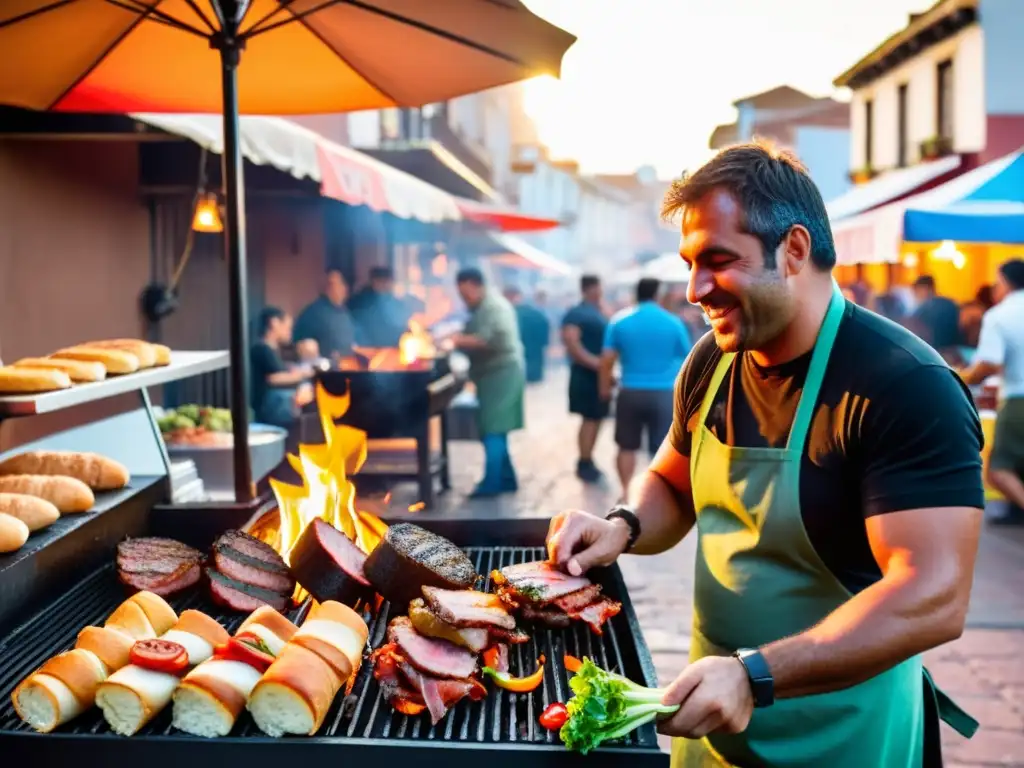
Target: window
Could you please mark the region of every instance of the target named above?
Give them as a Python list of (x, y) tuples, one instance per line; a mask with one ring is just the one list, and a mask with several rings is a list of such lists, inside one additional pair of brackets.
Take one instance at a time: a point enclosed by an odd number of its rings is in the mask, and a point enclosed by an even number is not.
[(949, 59), (937, 64), (937, 110), (936, 131), (938, 138), (953, 139), (953, 101), (954, 97), (953, 88), (953, 61)]
[(904, 84), (899, 85), (897, 93), (897, 119), (898, 123), (897, 128), (898, 133), (897, 138), (897, 161), (898, 167), (906, 167), (908, 160), (908, 139), (907, 135), (908, 127), (908, 86), (905, 82)]
[(865, 132), (864, 159), (864, 167), (869, 169), (873, 167), (873, 135), (874, 119), (873, 100), (866, 100), (864, 104), (865, 110), (865, 124), (864, 128)]

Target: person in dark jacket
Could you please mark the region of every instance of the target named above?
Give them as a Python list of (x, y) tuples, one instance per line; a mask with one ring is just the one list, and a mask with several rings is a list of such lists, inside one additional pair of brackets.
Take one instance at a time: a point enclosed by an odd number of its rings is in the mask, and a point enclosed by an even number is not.
[(506, 297), (514, 307), (518, 321), (520, 337), (524, 348), (526, 379), (527, 383), (541, 382), (544, 377), (545, 360), (550, 339), (551, 327), (547, 317), (540, 309), (525, 301), (522, 292), (517, 288), (513, 287), (506, 290)]
[(394, 295), (394, 277), (391, 268), (383, 266), (376, 266), (370, 269), (369, 283), (352, 296), (348, 304), (356, 330), (359, 345), (373, 348), (398, 347), (401, 336), (408, 330), (408, 325), (411, 314), (409, 304)]
[(914, 282), (914, 292), (918, 305), (908, 323), (908, 327), (941, 355), (948, 362), (953, 363), (959, 356), (959, 348), (961, 344), (960, 321), (960, 311), (958, 306), (952, 299), (938, 295), (934, 278), (930, 275), (923, 275)]
[(345, 304), (349, 293), (347, 284), (340, 270), (330, 269), (326, 272), (324, 293), (303, 310), (296, 321), (293, 336), (296, 342), (311, 338), (317, 342), (321, 355), (330, 359), (350, 356), (355, 339), (355, 331), (351, 316)]

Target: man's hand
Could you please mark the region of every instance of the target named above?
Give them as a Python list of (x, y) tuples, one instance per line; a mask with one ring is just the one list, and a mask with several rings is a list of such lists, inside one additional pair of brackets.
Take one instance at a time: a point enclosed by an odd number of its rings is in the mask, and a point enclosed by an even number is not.
[(712, 656), (700, 659), (687, 667), (667, 689), (662, 702), (667, 705), (682, 705), (676, 713), (658, 723), (658, 729), (662, 734), (698, 740), (713, 732), (740, 733), (746, 729), (752, 716), (753, 696), (748, 676), (742, 663), (737, 658)]
[(629, 525), (619, 519), (607, 520), (581, 510), (570, 510), (559, 514), (552, 518), (547, 539), (547, 544), (550, 561), (566, 569), (570, 575), (579, 576), (596, 566), (610, 565), (623, 553), (629, 541), (630, 531)]

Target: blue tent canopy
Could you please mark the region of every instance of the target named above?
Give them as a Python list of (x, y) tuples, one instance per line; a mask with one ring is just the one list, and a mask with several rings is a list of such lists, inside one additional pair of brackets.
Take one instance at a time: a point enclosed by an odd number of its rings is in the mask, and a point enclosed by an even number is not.
[(904, 240), (910, 242), (933, 242), (946, 240), (977, 243), (1024, 243), (1024, 148), (962, 175), (934, 189), (903, 201), (905, 205), (903, 228)]

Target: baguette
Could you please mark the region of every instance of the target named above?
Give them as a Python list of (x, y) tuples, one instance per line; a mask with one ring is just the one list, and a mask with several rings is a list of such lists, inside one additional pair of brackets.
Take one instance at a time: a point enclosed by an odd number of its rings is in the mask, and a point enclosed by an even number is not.
[(71, 477), (35, 475), (0, 475), (0, 493), (14, 493), (30, 495), (49, 501), (63, 514), (86, 512), (91, 509), (95, 502), (95, 497), (91, 489), (82, 481)]
[(30, 451), (10, 458), (0, 463), (0, 475), (36, 475), (72, 477), (83, 482), (93, 490), (99, 491), (114, 490), (124, 488), (131, 478), (126, 467), (121, 463), (95, 453), (66, 451)]
[[(181, 680), (178, 676), (130, 664), (119, 669), (97, 686), (95, 700), (108, 724), (114, 732), (126, 736), (134, 735), (169, 704)], [(197, 611), (187, 610), (182, 613), (177, 622), (162, 638), (177, 643), (187, 649), (189, 665), (193, 667), (211, 658), (215, 646), (228, 641), (230, 637), (225, 629), (211, 618)]]
[(25, 524), (30, 532), (40, 530), (54, 523), (60, 516), (59, 510), (50, 502), (40, 498), (24, 494), (8, 493), (0, 493), (0, 513), (16, 518)]
[(153, 367), (157, 361), (157, 352), (153, 345), (141, 340), (125, 339), (89, 341), (79, 345), (83, 347), (94, 347), (99, 349), (118, 350), (132, 354), (139, 359), (139, 367), (143, 369)]
[[(39, 732), (49, 732), (91, 707), (99, 687), (109, 674), (127, 664), (136, 632), (152, 632), (153, 622), (162, 627), (167, 626), (167, 616), (176, 616), (170, 606), (155, 594), (140, 592), (123, 602), (108, 619), (104, 628), (87, 627), (79, 633), (75, 649), (53, 657), (24, 679), (12, 693), (12, 703), (20, 718)], [(121, 624), (122, 619), (130, 621), (130, 625)]]
[(33, 394), (70, 388), (73, 384), (67, 373), (54, 369), (6, 366), (0, 368), (0, 394)]
[(102, 363), (106, 369), (108, 374), (124, 374), (136, 372), (140, 369), (141, 365), (138, 357), (128, 352), (117, 349), (111, 349), (83, 345), (60, 350), (51, 355), (50, 358), (98, 362)]
[(0, 553), (8, 553), (20, 549), (28, 540), (30, 530), (26, 523), (18, 518), (6, 513), (0, 513)]
[(44, 358), (26, 358), (17, 361), (13, 364), (15, 368), (26, 368), (49, 369), (63, 372), (68, 375), (72, 382), (92, 382), (101, 381), (106, 378), (106, 369), (101, 363), (66, 359)]
[[(193, 735), (209, 738), (228, 735), (244, 708), (250, 693), (261, 678), (261, 674), (256, 668), (242, 661), (214, 658), (199, 665), (184, 678), (173, 696), (173, 725), (180, 730)], [(236, 637), (246, 631), (260, 638), (272, 655), (277, 656), (297, 630), (294, 624), (269, 606), (260, 606), (237, 628)]]
[(312, 609), (308, 618), (289, 643), (285, 646), (250, 694), (247, 707), (260, 730), (272, 737), (294, 734), (314, 735), (320, 727), (336, 695), (358, 666), (369, 633), (364, 621), (350, 608), (334, 601), (325, 601)]

